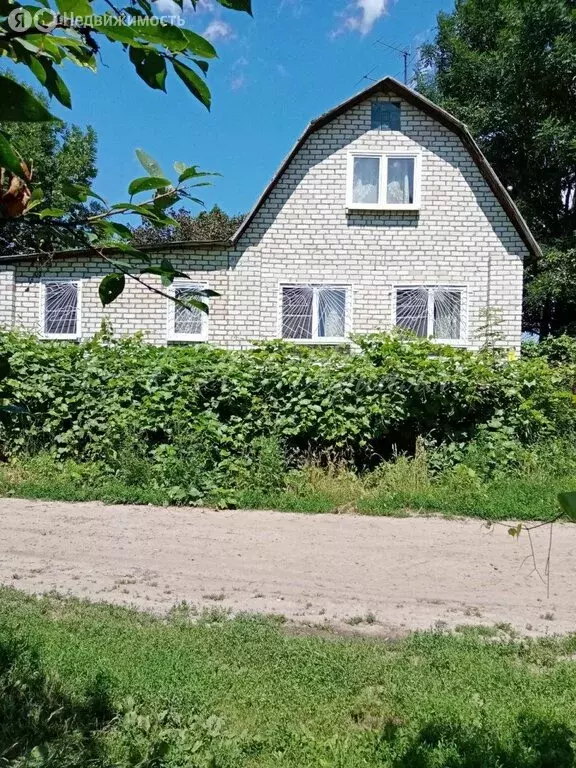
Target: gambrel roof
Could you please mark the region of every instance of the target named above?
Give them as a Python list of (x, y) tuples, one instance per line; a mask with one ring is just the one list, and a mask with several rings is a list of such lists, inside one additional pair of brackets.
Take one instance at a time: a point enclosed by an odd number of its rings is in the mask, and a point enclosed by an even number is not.
[[(281, 179), (284, 173), (310, 136), (337, 118), (364, 101), (381, 93), (392, 94), (404, 100), (423, 112), (458, 136), (523, 241), (531, 253), (537, 257), (541, 256), (541, 250), (528, 225), (506, 189), (469, 131), (465, 124), (421, 94), (391, 77), (386, 77), (312, 121), (301, 136), (276, 173), (251, 211), (231, 238), (225, 241), (182, 241), (141, 246), (139, 250), (151, 252), (181, 248), (207, 251), (216, 249), (223, 250), (235, 246), (247, 230)], [(6, 257), (0, 257), (0, 262), (10, 262), (35, 259), (40, 253)], [(57, 258), (82, 255), (83, 250), (68, 250), (53, 254)], [(108, 253), (114, 252), (113, 248), (103, 250)]]
[(276, 186), (292, 161), (311, 135), (362, 102), (380, 93), (393, 94), (416, 107), (447, 128), (459, 137), (514, 226), (531, 253), (537, 256), (541, 255), (541, 250), (519, 210), (471, 134), (466, 125), (418, 92), (404, 85), (394, 78), (386, 77), (311, 122), (299, 139), (251, 211), (232, 238), (234, 245), (246, 231)]

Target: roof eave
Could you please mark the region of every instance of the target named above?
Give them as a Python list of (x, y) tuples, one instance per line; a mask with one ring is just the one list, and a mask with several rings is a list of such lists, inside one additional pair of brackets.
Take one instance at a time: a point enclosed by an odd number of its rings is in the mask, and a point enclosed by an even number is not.
[[(222, 241), (177, 241), (162, 243), (139, 245), (133, 246), (138, 250), (146, 253), (150, 253), (181, 249), (185, 248), (189, 250), (228, 250), (232, 245), (232, 241), (230, 239)], [(25, 261), (39, 262), (48, 258), (53, 259), (94, 256), (94, 250), (84, 249), (73, 249), (50, 252), (39, 252), (28, 254), (20, 254), (5, 256), (0, 256), (0, 264), (7, 264)], [(111, 246), (100, 249), (103, 254), (108, 256), (124, 253), (121, 249)]]

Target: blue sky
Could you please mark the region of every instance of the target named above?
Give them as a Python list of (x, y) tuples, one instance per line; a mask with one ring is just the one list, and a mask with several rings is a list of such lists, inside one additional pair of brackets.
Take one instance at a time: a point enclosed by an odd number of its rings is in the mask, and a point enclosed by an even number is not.
[[(376, 42), (380, 40), (398, 47), (416, 47), (432, 36), (438, 11), (452, 9), (454, 0), (268, 0), (253, 0), (254, 18), (224, 9), (209, 0), (203, 0), (199, 11), (186, 13), (187, 26), (212, 37), (220, 58), (212, 64), (208, 79), (214, 103), (209, 114), (170, 72), (166, 94), (150, 90), (136, 75), (124, 54), (113, 46), (105, 46), (97, 75), (68, 66), (64, 73), (73, 95), (73, 112), (54, 106), (53, 112), (80, 125), (90, 124), (97, 130), (99, 175), (94, 188), (112, 202), (126, 198), (127, 183), (142, 172), (133, 152), (141, 146), (168, 170), (176, 160), (223, 174), (212, 187), (201, 190), (207, 208), (216, 202), (229, 213), (248, 212), (309, 121), (371, 83), (361, 78), (368, 73), (375, 79), (389, 74), (402, 78), (402, 57)], [(171, 0), (157, 0), (165, 14), (170, 10)]]

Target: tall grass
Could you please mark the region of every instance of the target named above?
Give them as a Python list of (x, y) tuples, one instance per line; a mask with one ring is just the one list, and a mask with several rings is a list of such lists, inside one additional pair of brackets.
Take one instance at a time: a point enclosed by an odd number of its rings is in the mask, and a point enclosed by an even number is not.
[[(354, 513), (376, 515), (394, 515), (435, 513), (456, 516), (469, 516), (494, 520), (547, 520), (556, 514), (558, 492), (576, 489), (576, 452), (571, 445), (557, 441), (523, 449), (498, 470), (493, 469), (494, 455), (474, 444), (468, 447), (466, 455), (453, 462), (433, 451), (428, 451), (421, 441), (414, 457), (398, 456), (394, 460), (380, 463), (374, 471), (358, 473), (345, 464), (326, 461), (309, 461), (296, 470), (287, 470), (279, 447), (273, 439), (261, 439), (252, 459), (226, 473), (209, 467), (205, 459), (178, 455), (177, 450), (162, 466), (164, 483), (159, 484), (149, 459), (139, 457), (137, 451), (127, 451), (121, 462), (122, 471), (112, 476), (108, 467), (95, 463), (58, 462), (48, 453), (0, 466), (0, 495), (73, 501), (100, 500), (111, 503), (129, 503), (162, 505), (195, 502), (202, 505), (260, 508), (309, 513)], [(180, 498), (176, 491), (186, 486), (186, 494)]]

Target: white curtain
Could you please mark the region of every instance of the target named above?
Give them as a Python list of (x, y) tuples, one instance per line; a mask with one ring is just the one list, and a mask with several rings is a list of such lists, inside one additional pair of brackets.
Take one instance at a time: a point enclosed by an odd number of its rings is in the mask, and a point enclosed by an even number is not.
[(319, 337), (328, 338), (344, 338), (345, 331), (346, 293), (344, 289), (320, 288), (318, 298), (318, 333)]
[(399, 205), (404, 204), (412, 204), (414, 200), (413, 188), (414, 188), (414, 158), (388, 158), (388, 165), (387, 192), (387, 203)]
[(353, 187), (353, 202), (357, 204), (365, 203), (370, 204), (378, 204), (379, 200), (379, 180), (380, 160), (376, 157), (355, 157), (354, 162)]
[(459, 339), (461, 334), (461, 293), (458, 291), (453, 291), (441, 289), (436, 289), (434, 296), (434, 334), (435, 338), (448, 340)]

